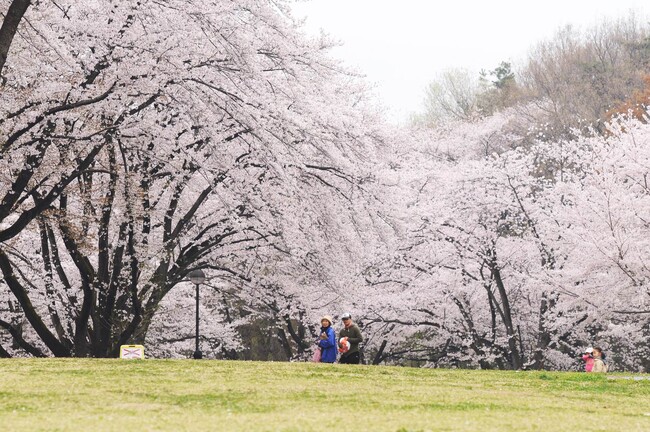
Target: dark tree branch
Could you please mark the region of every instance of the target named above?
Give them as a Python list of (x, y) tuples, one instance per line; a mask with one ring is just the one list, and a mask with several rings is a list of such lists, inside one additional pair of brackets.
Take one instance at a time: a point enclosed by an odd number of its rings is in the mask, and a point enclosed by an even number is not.
[(12, 357), (10, 353), (3, 347), (0, 344), (0, 358), (10, 358)]
[(52, 203), (60, 196), (68, 185), (82, 174), (84, 170), (88, 168), (104, 145), (103, 143), (95, 146), (70, 174), (63, 176), (61, 180), (41, 199), (35, 200), (35, 205), (30, 209), (21, 213), (17, 220), (5, 230), (0, 231), (0, 243), (16, 236), (32, 221), (45, 210), (49, 208)]
[(41, 339), (56, 357), (70, 357), (70, 352), (51, 332), (47, 327), (34, 307), (25, 289), (14, 275), (12, 265), (7, 255), (0, 249), (0, 268), (6, 283), (23, 309), (25, 316)]
[(619, 310), (615, 310), (614, 313), (620, 314), (631, 315), (635, 315), (650, 314), (650, 310), (642, 311), (631, 311)]
[[(18, 330), (9, 323), (3, 320), (0, 320), (0, 327), (1, 327), (8, 331), (17, 345), (28, 353), (35, 357), (46, 357), (46, 355), (39, 349), (26, 341), (22, 336)], [(7, 357), (11, 357), (7, 352), (3, 350), (7, 355)], [(1, 358), (4, 355), (0, 355)]]
[(40, 123), (48, 116), (86, 106), (102, 101), (110, 95), (114, 89), (116, 84), (114, 83), (110, 88), (103, 93), (93, 98), (80, 100), (76, 102), (59, 105), (51, 108), (39, 115), (32, 121), (23, 128), (10, 135), (2, 147), (2, 152), (7, 151), (13, 144), (15, 142), (27, 132)]
[(0, 78), (8, 56), (8, 53), (19, 25), (32, 1), (28, 0), (13, 0), (10, 5), (6, 15), (0, 28)]

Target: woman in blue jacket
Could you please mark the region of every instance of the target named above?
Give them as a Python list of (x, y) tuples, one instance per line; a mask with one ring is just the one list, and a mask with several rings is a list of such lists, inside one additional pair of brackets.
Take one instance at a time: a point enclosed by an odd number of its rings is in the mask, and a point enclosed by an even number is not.
[(329, 316), (324, 316), (321, 320), (321, 334), (317, 343), (321, 350), (321, 362), (326, 363), (333, 363), (336, 361), (337, 353), (337, 346), (335, 332), (332, 326), (332, 318)]

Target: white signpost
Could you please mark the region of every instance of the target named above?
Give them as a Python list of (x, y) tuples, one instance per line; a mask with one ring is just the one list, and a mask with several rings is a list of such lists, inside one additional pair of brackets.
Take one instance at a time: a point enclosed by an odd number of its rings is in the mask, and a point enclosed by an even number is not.
[(144, 359), (144, 345), (122, 345), (120, 348), (120, 359)]

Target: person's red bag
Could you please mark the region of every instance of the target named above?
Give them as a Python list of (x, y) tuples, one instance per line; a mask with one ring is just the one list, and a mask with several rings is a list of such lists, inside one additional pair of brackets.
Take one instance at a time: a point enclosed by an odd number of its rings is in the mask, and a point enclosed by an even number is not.
[(321, 348), (319, 347), (317, 347), (313, 354), (312, 359), (313, 362), (321, 362), (321, 354), (322, 356)]
[(348, 340), (348, 337), (344, 337), (339, 340), (339, 349), (338, 351), (343, 354), (348, 352), (350, 348), (350, 344)]

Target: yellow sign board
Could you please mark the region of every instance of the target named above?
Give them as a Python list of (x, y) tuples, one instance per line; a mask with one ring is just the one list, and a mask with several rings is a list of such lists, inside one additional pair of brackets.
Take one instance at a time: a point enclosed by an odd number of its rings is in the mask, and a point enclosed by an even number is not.
[(144, 352), (144, 345), (122, 345), (120, 348), (120, 359), (145, 359)]

